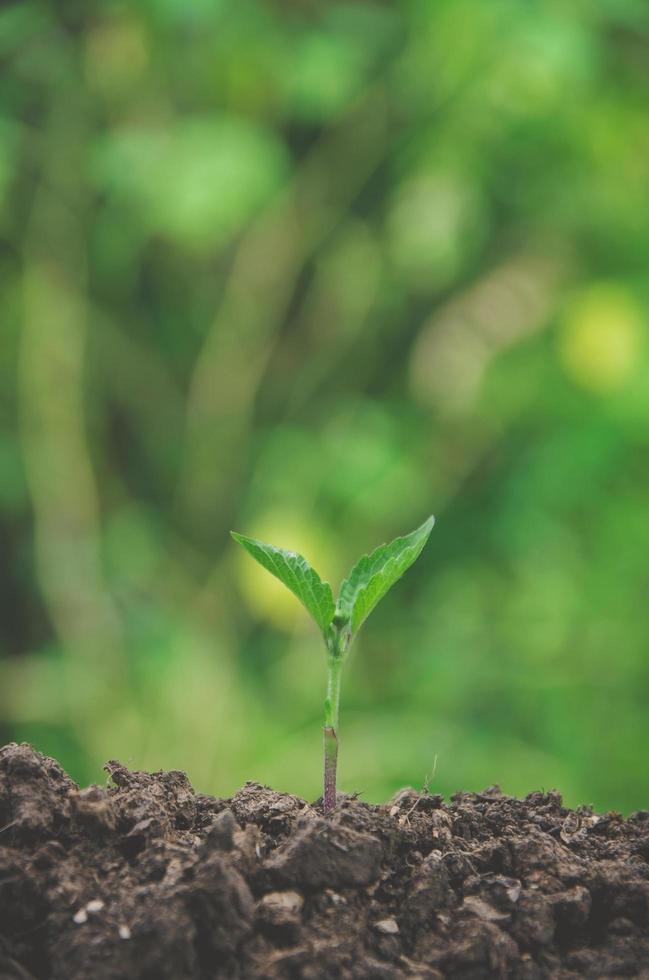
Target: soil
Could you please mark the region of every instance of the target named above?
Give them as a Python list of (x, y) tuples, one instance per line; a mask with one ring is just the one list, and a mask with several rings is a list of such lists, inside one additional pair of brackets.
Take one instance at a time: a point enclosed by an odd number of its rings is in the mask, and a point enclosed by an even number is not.
[(230, 800), (195, 794), (184, 772), (137, 773), (113, 761), (106, 765), (111, 785), (80, 789), (56, 762), (24, 744), (0, 748), (0, 979), (5, 980), (195, 980), (263, 978), (397, 980), (480, 980), (484, 978), (649, 978), (649, 812), (596, 815), (590, 808), (566, 809), (558, 792), (532, 793), (522, 801), (502, 794), (496, 786), (479, 794), (457, 793), (448, 804), (439, 796), (405, 789), (382, 807), (341, 795), (335, 814), (325, 819), (320, 806), (249, 782)]

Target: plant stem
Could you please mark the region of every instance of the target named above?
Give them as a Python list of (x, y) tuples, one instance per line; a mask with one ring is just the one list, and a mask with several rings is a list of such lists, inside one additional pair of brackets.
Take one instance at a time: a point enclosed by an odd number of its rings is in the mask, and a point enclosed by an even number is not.
[(323, 801), (324, 811), (327, 815), (334, 810), (336, 802), (336, 783), (338, 744), (337, 732), (338, 728), (340, 693), (340, 686), (343, 658), (343, 654), (336, 648), (328, 655), (328, 671), (327, 694), (325, 702), (324, 749), (324, 794)]

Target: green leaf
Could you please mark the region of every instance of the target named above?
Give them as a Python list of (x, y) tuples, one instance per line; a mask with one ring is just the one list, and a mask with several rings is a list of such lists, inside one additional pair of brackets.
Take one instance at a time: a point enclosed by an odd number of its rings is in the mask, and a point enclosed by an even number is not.
[(265, 568), (281, 581), (300, 601), (313, 617), (325, 635), (334, 616), (335, 605), (330, 584), (322, 581), (317, 573), (309, 564), (303, 556), (231, 531), (232, 537), (239, 543)]
[(397, 538), (390, 543), (379, 546), (374, 552), (361, 558), (342, 583), (336, 611), (337, 616), (350, 621), (353, 633), (357, 630), (377, 604), (419, 556), (430, 535), (435, 520), (432, 515), (427, 521), (409, 535)]

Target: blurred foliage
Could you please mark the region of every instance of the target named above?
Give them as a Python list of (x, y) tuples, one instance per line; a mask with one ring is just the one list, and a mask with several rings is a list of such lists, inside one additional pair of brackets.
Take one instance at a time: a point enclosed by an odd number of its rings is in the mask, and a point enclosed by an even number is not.
[(406, 782), (445, 792), (500, 782), (509, 793), (558, 786), (569, 802), (627, 809), (647, 805), (649, 720), (649, 353), (647, 345), (649, 234), (649, 7), (641, 0), (494, 0), (413, 0), (320, 4), (313, 0), (145, 0), (141, 3), (22, 0), (0, 8), (0, 281), (3, 297), (0, 515), (3, 552), (0, 711), (3, 738), (28, 739), (63, 762), (82, 781), (101, 780), (101, 763), (111, 756), (137, 767), (186, 769), (199, 789), (226, 795), (250, 777), (314, 798), (319, 794), (324, 663), (320, 641), (298, 605), (228, 541), (230, 527), (304, 552), (336, 585), (357, 555), (435, 513), (439, 520), (423, 557), (363, 630), (343, 684), (341, 787), (378, 801)]

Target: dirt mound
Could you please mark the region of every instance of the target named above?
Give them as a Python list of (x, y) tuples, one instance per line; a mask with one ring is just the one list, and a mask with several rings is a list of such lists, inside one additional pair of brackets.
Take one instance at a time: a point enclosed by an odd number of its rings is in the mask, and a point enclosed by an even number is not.
[(113, 786), (79, 789), (56, 762), (21, 744), (0, 749), (0, 977), (4, 980), (160, 980), (278, 978), (360, 978), (364, 980), (517, 978), (649, 977), (649, 813), (596, 815), (588, 808), (567, 810), (556, 792), (532, 794), (522, 801), (504, 795), (495, 787), (480, 794), (458, 793), (447, 806), (441, 797), (407, 790), (380, 808), (345, 797), (331, 819), (323, 819), (320, 806), (249, 782), (229, 801), (194, 793), (184, 772), (134, 773), (114, 761), (106, 764)]

